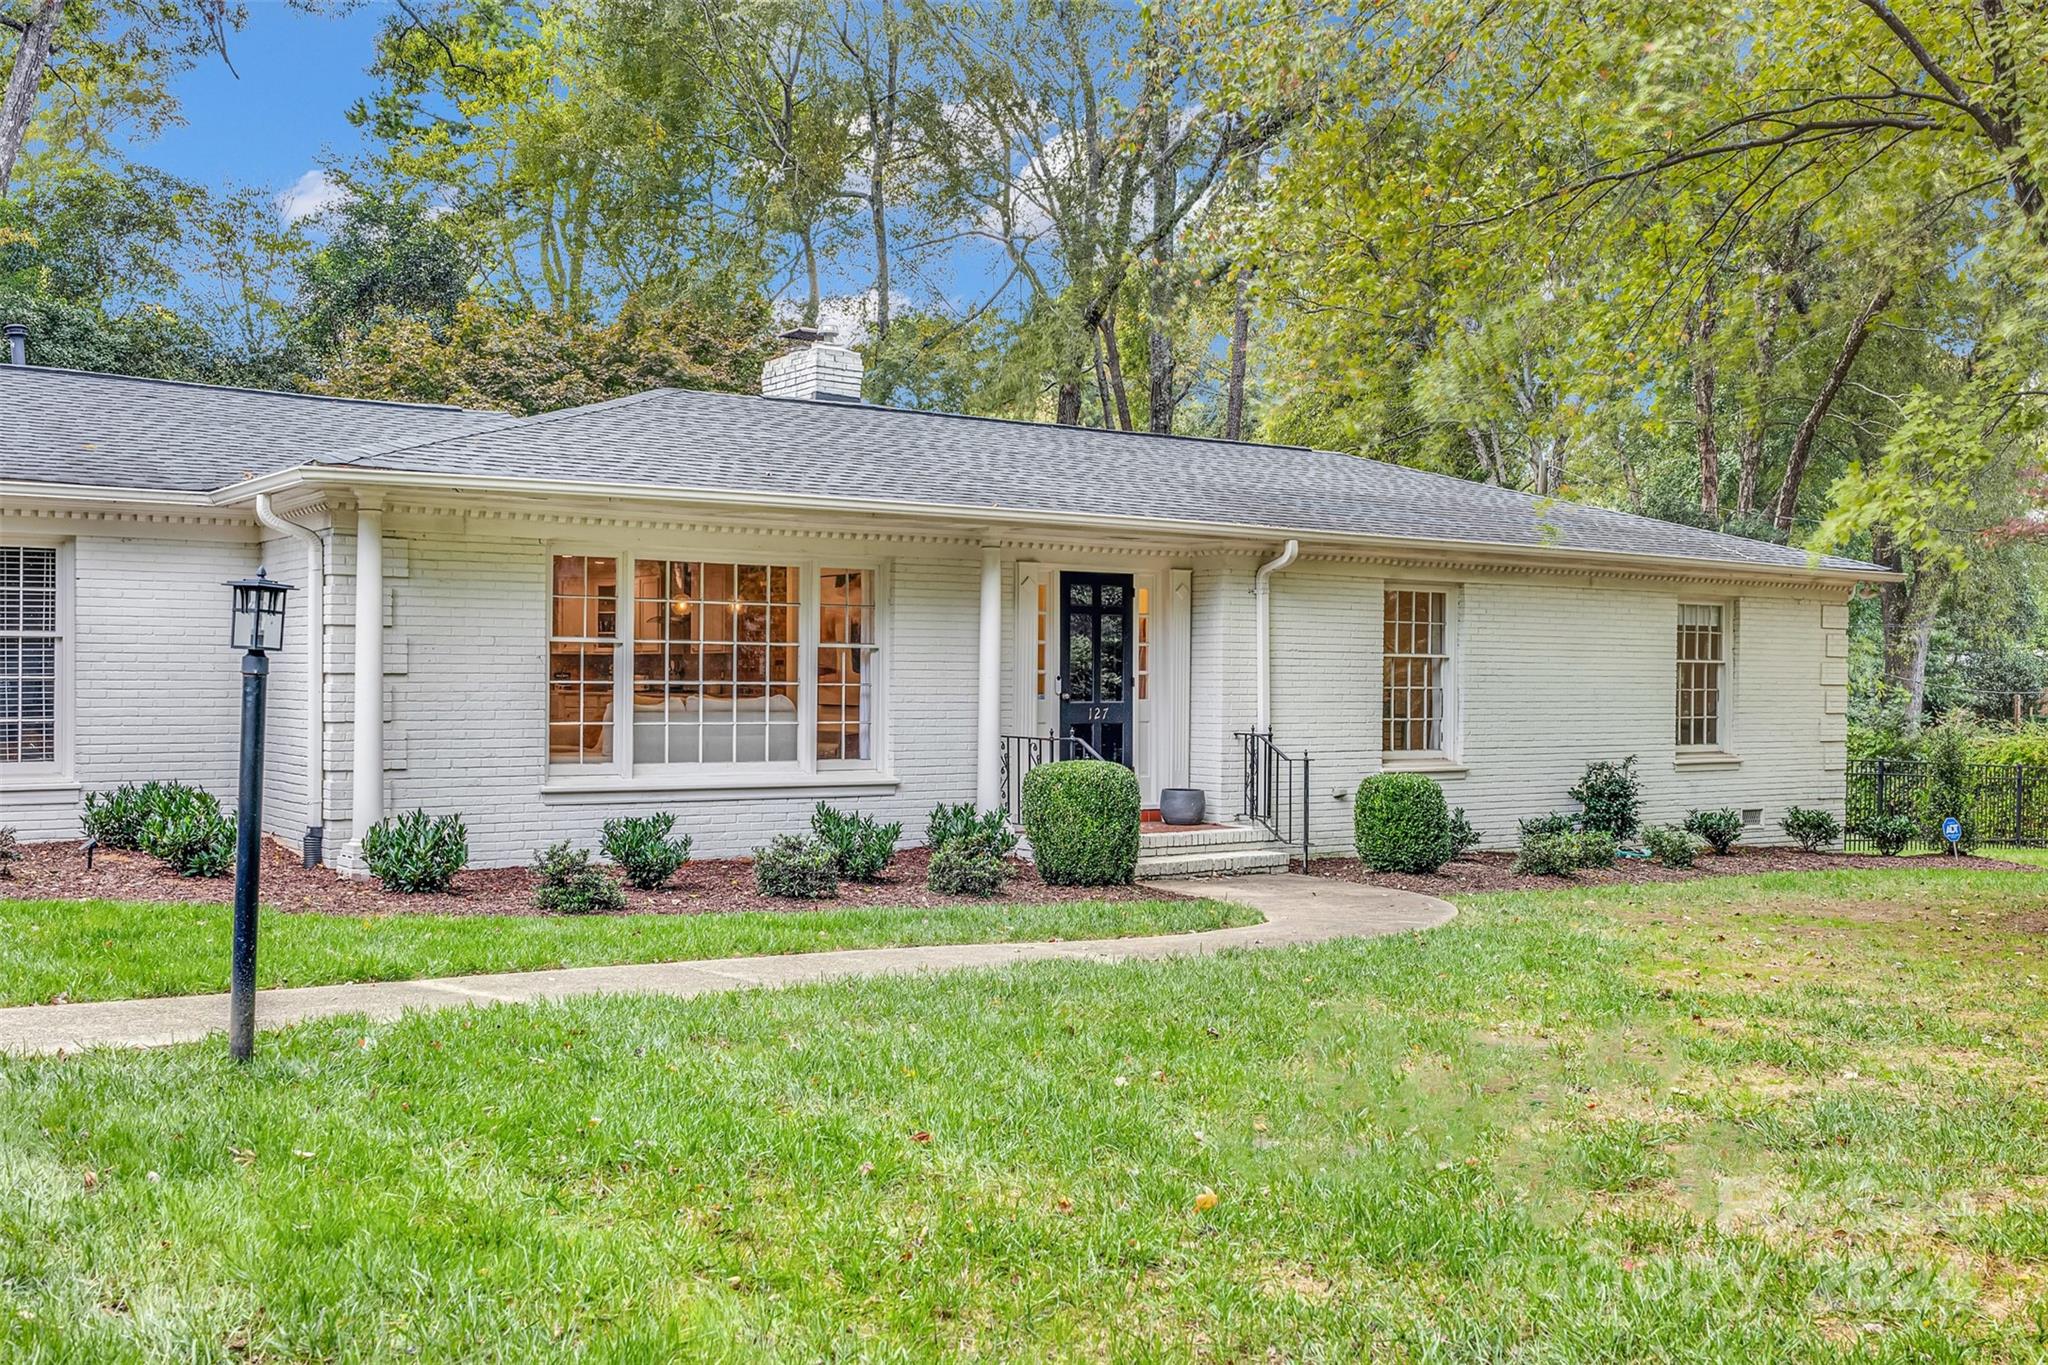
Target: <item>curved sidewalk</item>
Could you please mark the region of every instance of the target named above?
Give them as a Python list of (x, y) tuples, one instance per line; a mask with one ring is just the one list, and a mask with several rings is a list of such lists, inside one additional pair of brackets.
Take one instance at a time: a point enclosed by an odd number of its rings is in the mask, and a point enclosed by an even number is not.
[[(1367, 938), (1442, 925), (1456, 914), (1450, 903), (1414, 893), (1302, 875), (1284, 874), (1217, 879), (1169, 879), (1145, 883), (1160, 890), (1248, 905), (1266, 916), (1263, 924), (1174, 935), (1082, 941), (932, 945), (563, 969), (421, 980), (273, 989), (257, 992), (258, 1028), (273, 1029), (316, 1018), (346, 1014), (391, 1021), (407, 1011), (482, 1004), (556, 1001), (589, 994), (649, 994), (687, 997), (765, 987), (1053, 960), (1111, 962), (1205, 955), (1227, 949), (1289, 946), (1349, 937)], [(0, 1008), (0, 1052), (19, 1055), (69, 1053), (96, 1047), (151, 1047), (198, 1040), (225, 1029), (228, 997), (222, 994)]]

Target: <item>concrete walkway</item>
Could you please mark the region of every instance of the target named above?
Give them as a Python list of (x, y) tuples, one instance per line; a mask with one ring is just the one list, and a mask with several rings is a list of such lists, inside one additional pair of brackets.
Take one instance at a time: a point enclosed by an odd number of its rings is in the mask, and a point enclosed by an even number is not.
[[(1224, 950), (1306, 944), (1347, 937), (1367, 938), (1442, 925), (1456, 914), (1450, 903), (1418, 894), (1302, 875), (1282, 874), (1219, 879), (1170, 879), (1144, 883), (1163, 891), (1240, 903), (1262, 912), (1265, 924), (1154, 937), (1082, 941), (917, 946), (566, 969), (422, 980), (274, 989), (257, 993), (258, 1027), (270, 1030), (322, 1016), (357, 1015), (374, 1020), (394, 1020), (406, 1012), (483, 1004), (557, 1001), (581, 995), (642, 993), (686, 997), (764, 987), (1053, 960), (1111, 962), (1197, 956)], [(225, 1029), (228, 1007), (225, 994), (0, 1008), (0, 1053), (48, 1055), (101, 1047), (151, 1047), (198, 1040)]]

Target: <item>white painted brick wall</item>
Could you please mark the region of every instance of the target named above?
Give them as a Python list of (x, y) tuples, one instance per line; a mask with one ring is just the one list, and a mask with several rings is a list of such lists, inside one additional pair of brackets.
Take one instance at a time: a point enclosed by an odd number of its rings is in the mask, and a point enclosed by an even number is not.
[[(473, 862), (481, 867), (522, 864), (549, 842), (566, 838), (594, 848), (604, 819), (672, 809), (702, 856), (741, 855), (779, 832), (806, 829), (816, 793), (704, 794), (662, 792), (544, 797), (545, 622), (549, 548), (538, 538), (387, 528), (387, 541), (402, 541), (405, 577), (392, 580), (389, 653), (403, 639), (403, 665), (387, 660), (387, 811), (460, 812), (469, 830)], [(903, 545), (883, 554), (862, 546), (859, 562), (886, 557), (890, 616), (886, 668), (892, 770), (900, 781), (896, 789), (830, 797), (834, 804), (905, 822), (905, 841), (918, 841), (933, 803), (973, 799), (979, 555), (975, 549)], [(340, 798), (330, 804), (329, 846), (338, 849), (346, 836), (349, 724), (334, 727), (329, 760), (339, 765)], [(330, 698), (347, 722), (353, 652), (345, 627), (332, 654)], [(341, 599), (353, 601), (352, 542), (337, 565)], [(830, 553), (807, 544), (795, 554)]]
[[(231, 525), (171, 533), (158, 527), (130, 535), (88, 534), (73, 538), (74, 596), (73, 677), (68, 695), (74, 700), (73, 777), (83, 793), (155, 777), (203, 785), (231, 808), (236, 797), (241, 655), (229, 647), (229, 580), (246, 576), (259, 565), (249, 533)], [(0, 791), (0, 824), (14, 824), (23, 840), (75, 838), (80, 832), (81, 797), (67, 793), (59, 800)]]
[[(1462, 724), (1457, 756), (1468, 771), (1439, 777), (1451, 805), (1464, 807), (1489, 847), (1512, 847), (1520, 818), (1576, 808), (1566, 794), (1590, 761), (1636, 756), (1648, 820), (1673, 822), (1695, 807), (1762, 808), (1764, 825), (1744, 836), (1753, 842), (1783, 842), (1777, 821), (1791, 804), (1841, 811), (1845, 689), (1840, 682), (1846, 612), (1834, 597), (1715, 587), (1693, 591), (1647, 582), (1481, 575), (1456, 585), (1453, 657)], [(1350, 846), (1349, 795), (1361, 775), (1378, 769), (1381, 599), (1389, 570), (1374, 565), (1308, 560), (1276, 577), (1274, 595), (1276, 744), (1312, 758), (1315, 845), (1334, 852)], [(1731, 654), (1726, 742), (1741, 763), (1722, 767), (1680, 766), (1675, 741), (1675, 620), (1679, 600), (1725, 602)], [(1249, 635), (1237, 656), (1252, 654)]]

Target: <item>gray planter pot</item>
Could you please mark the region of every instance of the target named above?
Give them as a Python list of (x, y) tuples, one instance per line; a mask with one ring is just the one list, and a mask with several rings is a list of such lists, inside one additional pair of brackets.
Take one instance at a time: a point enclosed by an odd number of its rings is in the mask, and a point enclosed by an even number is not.
[(1160, 815), (1164, 823), (1171, 825), (1194, 825), (1203, 822), (1205, 811), (1205, 795), (1202, 790), (1190, 788), (1168, 788), (1162, 790), (1160, 796)]

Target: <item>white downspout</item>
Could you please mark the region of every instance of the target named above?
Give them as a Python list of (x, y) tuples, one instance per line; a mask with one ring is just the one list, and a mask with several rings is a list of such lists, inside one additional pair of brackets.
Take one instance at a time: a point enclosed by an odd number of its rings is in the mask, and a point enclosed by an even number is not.
[(257, 494), (254, 509), (259, 522), (300, 542), (306, 550), (305, 583), (302, 590), (307, 646), (307, 721), (308, 811), (313, 828), (324, 826), (325, 767), (324, 762), (324, 609), (325, 545), (320, 533), (286, 520), (275, 512), (270, 494)]
[(1256, 619), (1256, 672), (1257, 700), (1255, 730), (1270, 733), (1272, 727), (1270, 666), (1271, 660), (1270, 626), (1271, 606), (1270, 577), (1294, 563), (1299, 554), (1299, 540), (1288, 539), (1279, 555), (1258, 568), (1255, 581)]

